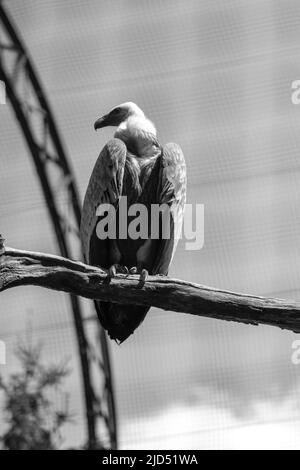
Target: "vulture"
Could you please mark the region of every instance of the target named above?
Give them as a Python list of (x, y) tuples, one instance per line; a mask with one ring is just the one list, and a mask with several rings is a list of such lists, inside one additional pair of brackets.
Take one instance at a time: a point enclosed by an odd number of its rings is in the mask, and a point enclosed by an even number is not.
[[(109, 278), (113, 278), (117, 272), (140, 274), (140, 282), (144, 283), (148, 275), (167, 275), (181, 232), (186, 194), (186, 168), (183, 152), (177, 144), (171, 143), (162, 146), (158, 140), (155, 126), (135, 103), (128, 102), (115, 107), (107, 114), (98, 119), (94, 125), (95, 130), (108, 126), (116, 126), (117, 128), (113, 138), (104, 146), (97, 160), (88, 184), (83, 206), (80, 231), (83, 252), (87, 263), (107, 269)], [(127, 196), (127, 207), (137, 204), (142, 204), (148, 209), (147, 237), (121, 237), (117, 229), (115, 236), (109, 235), (105, 238), (98, 236), (97, 225), (104, 216), (99, 209), (109, 204), (115, 209), (116, 226), (119, 226), (118, 217), (120, 210), (120, 198)], [(97, 301), (96, 304), (99, 321), (110, 337), (120, 344), (129, 337), (145, 318), (150, 307), (138, 305), (120, 304), (116, 302)], [(151, 207), (155, 204), (162, 208), (159, 214), (159, 234), (152, 238), (151, 229), (152, 218)], [(167, 207), (170, 211), (167, 217), (163, 217)], [(129, 215), (126, 223), (129, 225), (133, 217)]]

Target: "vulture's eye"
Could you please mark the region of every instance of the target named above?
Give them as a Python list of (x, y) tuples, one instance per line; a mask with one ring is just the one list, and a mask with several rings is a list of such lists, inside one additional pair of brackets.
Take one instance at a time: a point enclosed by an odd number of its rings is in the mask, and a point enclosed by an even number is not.
[(119, 108), (115, 108), (112, 112), (113, 115), (118, 115), (120, 113), (121, 109)]

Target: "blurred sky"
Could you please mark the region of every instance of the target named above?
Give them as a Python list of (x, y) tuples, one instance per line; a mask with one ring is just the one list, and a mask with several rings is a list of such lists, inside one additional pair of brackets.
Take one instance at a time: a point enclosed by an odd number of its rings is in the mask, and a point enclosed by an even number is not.
[[(181, 240), (169, 275), (243, 293), (299, 299), (299, 269), (300, 197), (299, 190), (300, 108), (291, 103), (291, 82), (300, 78), (300, 3), (296, 0), (112, 0), (5, 0), (5, 5), (19, 29), (47, 92), (83, 197), (97, 154), (114, 131), (108, 128), (96, 134), (93, 129), (94, 120), (120, 102), (135, 101), (157, 126), (161, 142), (177, 141), (185, 153), (188, 175), (188, 202), (205, 204), (205, 245), (201, 251), (187, 251)], [(291, 364), (292, 341), (297, 338), (295, 334), (269, 327), (253, 327), (152, 309), (141, 328), (121, 347), (111, 344), (122, 448), (300, 448), (299, 366)], [(0, 107), (1, 144), (0, 149), (0, 229), (10, 245), (20, 248), (53, 252), (57, 249), (34, 168), (9, 105)], [(0, 368), (5, 375), (15, 368), (13, 348), (30, 325), (33, 338), (44, 340), (46, 358), (61, 360), (70, 357), (71, 365), (76, 369), (75, 344), (67, 297), (62, 294), (26, 287), (1, 294), (0, 337), (8, 344), (8, 365)], [(79, 378), (74, 374), (68, 384), (77, 421), (66, 433), (66, 445), (82, 442), (82, 410)]]

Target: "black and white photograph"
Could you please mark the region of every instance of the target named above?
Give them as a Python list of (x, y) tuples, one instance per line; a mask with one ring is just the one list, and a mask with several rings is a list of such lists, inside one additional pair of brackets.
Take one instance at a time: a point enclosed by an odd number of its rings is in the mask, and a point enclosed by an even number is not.
[(98, 465), (136, 466), (201, 465), (201, 450), (300, 450), (300, 2), (296, 0), (0, 0), (0, 450), (59, 451), (94, 456)]

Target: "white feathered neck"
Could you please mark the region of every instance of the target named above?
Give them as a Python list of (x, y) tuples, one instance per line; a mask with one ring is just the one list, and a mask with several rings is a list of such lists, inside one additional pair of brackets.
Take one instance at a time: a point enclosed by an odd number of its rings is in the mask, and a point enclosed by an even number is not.
[(134, 113), (128, 116), (128, 118), (120, 124), (115, 133), (114, 136), (121, 139), (126, 144), (132, 143), (138, 154), (137, 156), (143, 158), (157, 156), (159, 149), (159, 145), (156, 138), (157, 132), (153, 123), (146, 117), (141, 109), (137, 107)]

